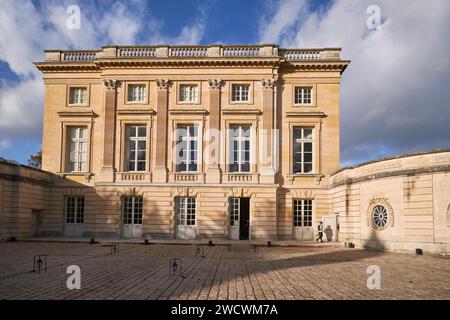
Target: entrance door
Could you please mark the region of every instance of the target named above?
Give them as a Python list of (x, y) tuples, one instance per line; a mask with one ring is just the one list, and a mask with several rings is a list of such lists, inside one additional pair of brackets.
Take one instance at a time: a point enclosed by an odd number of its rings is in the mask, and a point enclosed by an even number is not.
[(195, 197), (176, 197), (176, 238), (179, 239), (192, 240), (196, 238), (196, 201)]
[(36, 237), (40, 235), (40, 231), (42, 226), (42, 210), (34, 210), (33, 208), (31, 215), (31, 235), (32, 237)]
[(249, 240), (250, 206), (250, 198), (238, 198), (234, 197), (229, 199), (229, 212), (230, 222), (229, 229), (230, 239), (235, 240)]
[(312, 200), (298, 199), (293, 199), (293, 236), (294, 240), (313, 240), (314, 234), (312, 223)]
[(65, 200), (65, 221), (64, 232), (66, 237), (83, 237), (84, 212), (84, 197), (67, 197)]
[(142, 238), (142, 215), (143, 201), (143, 197), (123, 197), (123, 217), (122, 236), (125, 238)]
[(323, 217), (324, 238), (325, 239), (329, 241), (337, 241), (337, 216), (325, 216), (327, 217)]

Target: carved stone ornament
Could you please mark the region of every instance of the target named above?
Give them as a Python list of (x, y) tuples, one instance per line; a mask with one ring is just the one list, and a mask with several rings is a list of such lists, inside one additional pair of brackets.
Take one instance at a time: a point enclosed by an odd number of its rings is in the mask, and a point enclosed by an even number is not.
[(157, 79), (156, 82), (158, 91), (159, 90), (167, 90), (169, 86), (169, 80), (165, 79)]
[(113, 90), (120, 86), (120, 82), (119, 80), (111, 79), (107, 79), (109, 80), (104, 80), (104, 84), (107, 90)]
[(277, 82), (277, 79), (273, 78), (274, 79), (262, 79), (261, 82), (264, 90), (265, 89), (273, 89)]
[(221, 79), (210, 79), (208, 80), (209, 88), (210, 90), (219, 89), (221, 88), (222, 83)]

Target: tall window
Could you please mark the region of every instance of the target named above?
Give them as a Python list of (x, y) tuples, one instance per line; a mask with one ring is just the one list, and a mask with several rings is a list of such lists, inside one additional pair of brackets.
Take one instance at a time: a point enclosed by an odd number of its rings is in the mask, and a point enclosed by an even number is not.
[(193, 125), (182, 125), (177, 127), (177, 148), (176, 171), (179, 172), (193, 172), (197, 171), (198, 161), (198, 127)]
[(293, 206), (294, 211), (293, 212), (293, 226), (296, 227), (311, 227), (312, 225), (312, 200), (294, 199)]
[(306, 128), (294, 127), (293, 132), (293, 173), (311, 173), (313, 170), (313, 132), (311, 128)]
[(128, 84), (128, 97), (127, 101), (130, 102), (144, 102), (146, 98), (146, 85), (142, 84)]
[(68, 158), (68, 171), (73, 172), (85, 172), (87, 163), (87, 145), (88, 141), (87, 136), (87, 127), (69, 127), (68, 130), (69, 147), (68, 149), (69, 153)]
[(179, 101), (182, 102), (196, 102), (198, 93), (197, 95), (198, 86), (196, 85), (180, 85), (179, 90)]
[(250, 136), (251, 126), (245, 126), (237, 125), (235, 126), (231, 126), (229, 135), (230, 137), (230, 153), (229, 172), (250, 172)]
[(65, 205), (66, 223), (84, 223), (84, 197), (67, 197), (65, 200)]
[(295, 104), (311, 104), (312, 102), (312, 88), (310, 87), (295, 87)]
[(246, 84), (233, 84), (232, 87), (232, 101), (235, 102), (248, 102), (249, 100), (249, 93), (250, 85)]
[(177, 225), (195, 225), (196, 204), (196, 200), (195, 197), (177, 197), (176, 200), (176, 215)]
[(69, 90), (69, 104), (74, 105), (83, 105), (87, 104), (87, 88), (85, 87), (71, 87)]
[(147, 130), (146, 126), (127, 126), (126, 131), (126, 136), (128, 153), (128, 171), (145, 171), (146, 169)]
[(123, 200), (123, 223), (126, 224), (142, 224), (143, 201), (143, 197), (137, 196), (132, 196), (130, 197), (124, 197)]

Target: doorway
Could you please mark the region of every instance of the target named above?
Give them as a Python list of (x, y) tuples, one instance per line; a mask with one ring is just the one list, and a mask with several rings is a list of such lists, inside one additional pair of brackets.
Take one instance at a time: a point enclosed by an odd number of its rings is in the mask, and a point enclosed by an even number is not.
[(233, 197), (229, 199), (229, 215), (230, 219), (229, 230), (230, 239), (235, 240), (249, 240), (250, 218), (250, 198), (238, 197)]
[(79, 196), (77, 197), (65, 197), (65, 216), (64, 233), (66, 237), (83, 237), (84, 213), (84, 196)]
[(314, 234), (312, 223), (313, 209), (312, 200), (304, 199), (293, 199), (293, 236), (294, 240), (300, 240), (304, 241), (313, 240)]
[(176, 234), (176, 239), (193, 240), (196, 238), (196, 201), (195, 197), (176, 197)]
[(133, 196), (129, 197), (123, 197), (123, 217), (122, 238), (133, 238), (138, 239), (142, 237), (142, 223), (143, 201), (143, 197), (137, 196)]
[(31, 235), (32, 237), (36, 237), (40, 236), (41, 233), (42, 223), (43, 210), (38, 210), (32, 209), (31, 216)]

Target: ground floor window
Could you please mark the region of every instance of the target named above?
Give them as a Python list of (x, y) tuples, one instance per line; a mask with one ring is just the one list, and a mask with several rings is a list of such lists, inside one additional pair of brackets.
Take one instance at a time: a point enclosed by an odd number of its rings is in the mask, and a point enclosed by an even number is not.
[(293, 223), (294, 227), (312, 227), (312, 200), (298, 199), (294, 199), (293, 206), (294, 206), (293, 215)]
[(196, 205), (195, 197), (177, 197), (176, 200), (176, 215), (177, 225), (195, 225)]
[(70, 224), (79, 223), (84, 223), (84, 197), (80, 196), (82, 197), (67, 197), (65, 201), (65, 209), (66, 223), (72, 223)]
[(124, 197), (123, 200), (123, 223), (126, 224), (142, 224), (142, 215), (143, 201), (143, 197), (135, 196), (131, 196), (133, 197)]

